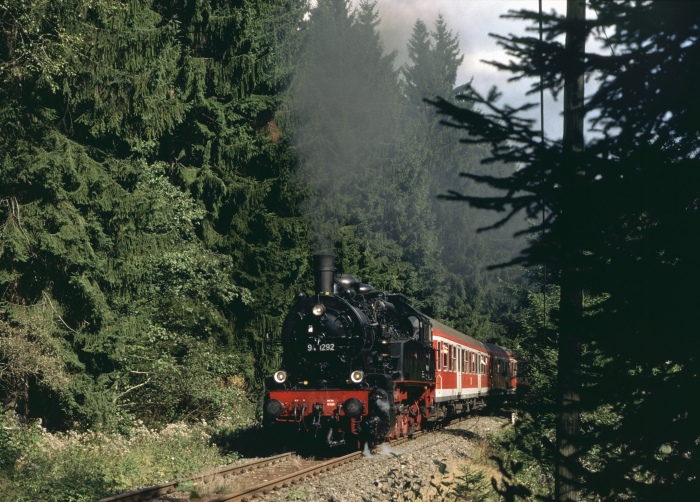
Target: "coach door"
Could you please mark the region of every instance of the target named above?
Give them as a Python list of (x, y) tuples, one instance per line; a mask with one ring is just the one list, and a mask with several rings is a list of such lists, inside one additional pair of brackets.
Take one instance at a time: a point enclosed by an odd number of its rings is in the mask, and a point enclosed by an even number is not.
[(475, 355), (476, 371), (477, 375), (478, 395), (481, 395), (482, 391), (482, 357), (483, 357), (480, 353), (476, 353)]
[(462, 388), (463, 354), (463, 349), (460, 347), (455, 347), (456, 351), (456, 356), (457, 360), (456, 361), (455, 368), (457, 380), (457, 395), (461, 397), (462, 392)]

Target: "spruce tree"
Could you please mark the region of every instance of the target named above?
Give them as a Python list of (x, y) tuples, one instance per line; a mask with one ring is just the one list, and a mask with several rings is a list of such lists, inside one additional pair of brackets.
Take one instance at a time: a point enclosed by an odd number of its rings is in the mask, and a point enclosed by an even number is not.
[[(698, 382), (694, 368), (698, 342), (693, 333), (692, 285), (697, 282), (696, 241), (686, 237), (698, 227), (697, 189), (698, 138), (691, 118), (698, 107), (697, 94), (689, 84), (689, 70), (697, 64), (700, 17), (695, 3), (650, 1), (629, 3), (593, 2), (596, 18), (576, 24), (605, 50), (585, 53), (585, 71), (597, 80), (585, 107), (595, 129), (575, 163), (559, 141), (544, 139), (518, 111), (496, 104), (497, 92), (485, 97), (474, 95), (477, 109), (464, 109), (444, 101), (437, 104), (454, 124), (464, 129), (467, 141), (483, 141), (492, 146), (492, 158), (518, 163), (521, 168), (508, 177), (469, 175), (473, 179), (506, 191), (503, 197), (484, 198), (456, 195), (478, 207), (526, 213), (542, 223), (533, 229), (541, 234), (514, 262), (563, 270), (575, 270), (587, 295), (601, 300), (585, 312), (580, 326), (584, 348), (581, 420), (587, 429), (580, 442), (576, 470), (581, 496), (620, 500), (689, 499), (697, 492), (698, 450), (698, 406), (687, 397)], [(518, 11), (511, 16), (544, 24), (545, 42), (533, 37), (498, 37), (499, 43), (517, 59), (499, 66), (521, 76), (540, 77), (544, 91), (560, 92), (572, 59), (556, 37), (573, 28), (562, 15)]]
[(335, 251), (338, 269), (352, 274), (378, 288), (406, 294), (429, 313), (439, 312), (445, 306), (445, 299), (433, 294), (443, 273), (437, 260), (439, 251), (430, 199), (428, 174), (421, 157), (411, 143), (413, 124), (406, 120), (408, 111), (393, 64), (395, 54), (385, 54), (377, 28), (379, 19), (374, 3), (364, 2), (353, 12), (344, 0), (321, 1), (311, 15), (306, 49), (294, 83), (290, 109), (294, 111), (296, 134), (300, 160), (300, 177), (309, 185), (310, 195), (307, 207), (315, 250)]
[[(26, 417), (43, 417), (50, 426), (124, 423), (134, 417), (160, 421), (188, 418), (251, 417), (251, 404), (246, 396), (255, 380), (253, 357), (258, 347), (249, 341), (262, 340), (292, 295), (278, 294), (296, 280), (292, 264), (302, 259), (294, 238), (303, 228), (293, 209), (299, 194), (287, 175), (292, 159), (274, 119), (277, 92), (285, 84), (290, 68), (286, 34), (296, 34), (303, 15), (301, 4), (280, 2), (243, 2), (239, 4), (134, 1), (127, 4), (76, 0), (68, 2), (8, 2), (3, 14), (1, 109), (2, 130), (2, 224), (2, 361), (9, 366), (2, 379), (2, 402)], [(32, 346), (45, 367), (21, 355)], [(261, 249), (270, 251), (265, 267), (259, 266)], [(255, 297), (253, 288), (271, 296)]]
[[(440, 96), (455, 103), (465, 87), (457, 84), (457, 71), (465, 57), (459, 53), (459, 40), (448, 27), (444, 19), (440, 15), (430, 33), (422, 20), (416, 21), (408, 46), (409, 60), (402, 68), (404, 92), (411, 104), (408, 116), (412, 138), (409, 142), (413, 158), (419, 158), (427, 174), (424, 180), (429, 191), (430, 211), (433, 215), (437, 241), (440, 246), (436, 249), (443, 272), (435, 276), (447, 281), (434, 289), (446, 292), (440, 314), (444, 319), (475, 336), (490, 340), (498, 340), (501, 331), (497, 325), (503, 310), (508, 310), (500, 280), (514, 281), (518, 274), (501, 271), (487, 272), (487, 266), (507, 259), (509, 252), (514, 252), (517, 245), (510, 236), (513, 228), (503, 229), (491, 234), (477, 233), (480, 228), (488, 226), (496, 221), (482, 212), (443, 200), (440, 196), (445, 194), (450, 186), (474, 187), (472, 182), (460, 177), (460, 173), (480, 168), (479, 163), (489, 152), (479, 145), (464, 146), (458, 143), (459, 133), (441, 126), (437, 112), (424, 100)], [(505, 172), (507, 166), (499, 165), (500, 171)]]
[[(443, 77), (437, 71), (431, 54), (433, 50), (429, 32), (424, 22), (419, 19), (414, 24), (412, 35), (407, 44), (408, 54), (411, 64), (405, 64), (401, 69), (406, 88), (405, 92), (415, 106), (422, 106), (424, 98), (442, 94), (435, 92), (437, 87), (432, 80)], [(450, 96), (451, 92), (443, 95)]]

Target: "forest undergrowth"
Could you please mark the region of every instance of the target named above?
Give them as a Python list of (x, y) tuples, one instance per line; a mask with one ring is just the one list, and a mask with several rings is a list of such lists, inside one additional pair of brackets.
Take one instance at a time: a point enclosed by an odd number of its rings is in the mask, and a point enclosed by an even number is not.
[(21, 424), (11, 414), (0, 415), (0, 490), (4, 500), (35, 502), (75, 502), (92, 501), (137, 487), (151, 486), (186, 477), (224, 465), (240, 458), (239, 454), (219, 446), (216, 441), (252, 424), (244, 421), (210, 424), (203, 422), (196, 424), (174, 423), (159, 429), (150, 428), (139, 421), (123, 432), (100, 432), (94, 431), (58, 433), (49, 432), (38, 422), (31, 424)]

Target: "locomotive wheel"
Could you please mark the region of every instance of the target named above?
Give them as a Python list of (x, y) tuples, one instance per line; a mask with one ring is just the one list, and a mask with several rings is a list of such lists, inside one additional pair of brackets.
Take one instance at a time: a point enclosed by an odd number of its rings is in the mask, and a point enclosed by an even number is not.
[(391, 419), (390, 414), (390, 404), (388, 395), (385, 389), (377, 388), (372, 391), (369, 397), (369, 406), (370, 412), (366, 420), (366, 424), (363, 428), (363, 434), (366, 440), (371, 444), (377, 444), (382, 443), (392, 429), (396, 430), (395, 425), (390, 423)]

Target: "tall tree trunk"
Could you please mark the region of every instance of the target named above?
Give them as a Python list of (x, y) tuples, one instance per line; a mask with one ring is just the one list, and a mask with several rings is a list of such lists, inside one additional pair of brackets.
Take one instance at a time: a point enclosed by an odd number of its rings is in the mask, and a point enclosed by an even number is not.
[(565, 70), (564, 103), (564, 133), (563, 140), (564, 156), (570, 160), (565, 167), (568, 171), (564, 176), (567, 191), (569, 196), (562, 210), (560, 223), (566, 237), (563, 248), (564, 262), (561, 281), (559, 354), (558, 359), (558, 394), (559, 408), (557, 424), (557, 436), (558, 458), (555, 480), (556, 499), (560, 501), (577, 501), (579, 497), (579, 451), (578, 442), (580, 419), (580, 385), (581, 325), (583, 310), (583, 297), (579, 266), (583, 243), (578, 240), (578, 221), (583, 215), (579, 184), (579, 158), (584, 146), (583, 127), (584, 72), (583, 57), (585, 49), (585, 0), (567, 0), (567, 20), (569, 24), (566, 36), (565, 50), (568, 54), (567, 61), (571, 64)]

